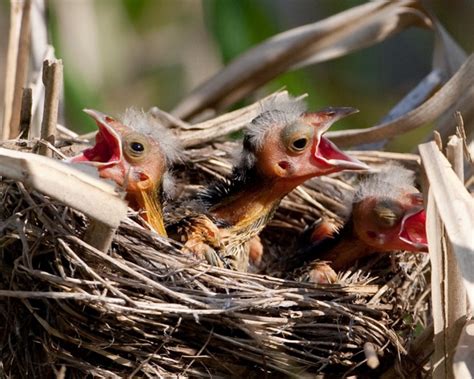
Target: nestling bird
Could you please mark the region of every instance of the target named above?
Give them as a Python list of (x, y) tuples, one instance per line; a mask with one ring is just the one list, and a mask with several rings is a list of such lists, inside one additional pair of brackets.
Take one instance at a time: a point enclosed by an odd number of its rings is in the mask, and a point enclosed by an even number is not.
[(335, 272), (350, 267), (356, 260), (378, 252), (390, 252), (400, 250), (414, 252), (426, 252), (428, 248), (425, 227), (426, 216), (424, 212), (422, 194), (413, 186), (414, 180), (414, 173), (395, 163), (382, 168), (380, 172), (369, 177), (360, 183), (354, 196), (351, 216), (345, 226), (339, 232), (324, 222), (317, 226), (313, 231), (312, 235), (313, 245), (306, 254), (317, 260), (310, 264), (310, 270), (306, 272), (308, 281), (321, 283), (334, 282), (336, 278)]
[[(348, 169), (354, 170), (367, 169), (366, 165), (342, 152), (322, 134), (336, 121), (357, 111), (352, 108), (329, 108), (313, 113), (306, 112), (306, 104), (300, 99), (289, 98), (284, 100), (276, 100), (264, 102), (260, 113), (250, 124), (245, 132), (243, 147), (238, 164), (234, 166), (230, 177), (213, 185), (197, 196), (202, 212), (196, 225), (192, 215), (170, 227), (178, 238), (182, 240), (191, 251), (204, 253), (210, 263), (226, 266), (242, 271), (247, 271), (251, 244), (258, 251), (258, 240), (254, 239), (270, 220), (283, 197), (300, 184), (313, 177)], [(202, 213), (206, 216), (208, 222), (203, 222)], [(258, 259), (258, 254), (252, 254), (253, 259)], [(205, 227), (211, 225), (211, 229)]]
[(99, 173), (100, 177), (114, 180), (118, 185), (124, 188), (130, 207), (138, 211), (144, 211), (143, 216), (158, 234), (166, 236), (163, 218), (162, 201), (171, 177), (167, 168), (180, 157), (179, 141), (149, 114), (129, 107), (119, 121), (96, 110), (85, 109), (84, 111), (95, 120), (99, 129), (96, 135), (96, 141), (94, 146), (86, 149), (78, 155), (69, 159), (68, 162), (87, 164), (95, 166)]

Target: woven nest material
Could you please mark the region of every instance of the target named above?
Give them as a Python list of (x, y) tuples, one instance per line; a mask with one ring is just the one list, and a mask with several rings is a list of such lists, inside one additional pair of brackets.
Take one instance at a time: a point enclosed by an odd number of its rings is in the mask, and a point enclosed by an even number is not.
[[(82, 239), (88, 221), (83, 215), (35, 191), (29, 191), (20, 183), (4, 180), (0, 183), (1, 211), (1, 236), (0, 290), (9, 297), (0, 305), (3, 372), (11, 377), (49, 377), (66, 372), (68, 377), (159, 377), (180, 376), (203, 377), (254, 377), (264, 374), (299, 376), (306, 374), (329, 373), (338, 376), (352, 372), (368, 372), (364, 350), (370, 347), (381, 357), (380, 371), (402, 358), (418, 326), (424, 326), (429, 313), (425, 277), (428, 268), (426, 255), (403, 254), (383, 255), (358, 268), (341, 274), (341, 283), (336, 285), (316, 285), (278, 278), (288, 276), (272, 266), (274, 276), (238, 272), (212, 267), (180, 252), (178, 243), (156, 236), (141, 225), (133, 212), (123, 221), (107, 254), (87, 245)], [(325, 195), (321, 188), (341, 193), (350, 189), (354, 177), (337, 175), (330, 178), (314, 180), (292, 193), (282, 204), (272, 224), (264, 233), (265, 246), (272, 258), (285, 251), (285, 236), (294, 235), (323, 214), (334, 215), (338, 202)], [(185, 192), (211, 177), (225, 173), (229, 166), (224, 149), (217, 147), (207, 156), (202, 152), (189, 171), (195, 182)], [(364, 153), (362, 158), (376, 164), (395, 157), (381, 153)], [(416, 164), (416, 158), (406, 155), (405, 163)]]

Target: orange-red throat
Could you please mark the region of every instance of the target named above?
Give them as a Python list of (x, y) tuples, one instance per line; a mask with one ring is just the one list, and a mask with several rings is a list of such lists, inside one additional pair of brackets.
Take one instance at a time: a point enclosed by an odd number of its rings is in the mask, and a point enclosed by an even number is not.
[(127, 198), (131, 207), (138, 211), (144, 211), (143, 218), (148, 221), (155, 231), (161, 235), (166, 235), (163, 219), (161, 200), (163, 177), (167, 169), (165, 155), (157, 139), (153, 138), (146, 131), (146, 121), (148, 116), (142, 112), (128, 109), (129, 119), (141, 124), (140, 128), (133, 127), (125, 124), (99, 111), (87, 109), (84, 111), (93, 118), (99, 128), (94, 146), (85, 150), (76, 156), (67, 160), (72, 163), (79, 163), (91, 165), (96, 167), (101, 177), (113, 180), (127, 192)]

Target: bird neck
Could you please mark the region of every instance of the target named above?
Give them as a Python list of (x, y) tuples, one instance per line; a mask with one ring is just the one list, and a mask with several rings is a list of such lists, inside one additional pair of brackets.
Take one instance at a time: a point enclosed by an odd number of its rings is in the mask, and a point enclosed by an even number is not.
[(255, 167), (251, 168), (243, 171), (236, 170), (229, 179), (216, 185), (207, 192), (207, 208), (210, 214), (225, 225), (234, 229), (246, 228), (251, 225), (258, 226), (259, 232), (272, 217), (274, 212), (281, 200), (289, 191), (286, 187), (275, 181), (261, 175)]
[(227, 224), (232, 226), (247, 225), (261, 218), (266, 218), (268, 214), (273, 212), (278, 205), (282, 197), (279, 193), (274, 192), (273, 188), (265, 186), (257, 187), (246, 189), (233, 195), (212, 207), (210, 210), (211, 215)]
[(126, 198), (129, 202), (130, 207), (136, 210), (142, 210), (146, 211), (142, 215), (143, 219), (146, 220), (157, 233), (162, 236), (167, 236), (164, 224), (162, 205), (162, 187), (161, 183), (154, 188), (146, 190), (140, 190), (132, 196), (128, 194)]
[(350, 223), (337, 238), (337, 242), (329, 249), (323, 253), (318, 255), (318, 259), (330, 262), (330, 266), (336, 271), (346, 269), (352, 265), (355, 261), (370, 255), (374, 253), (377, 250), (368, 245), (357, 237), (354, 232), (352, 222)]

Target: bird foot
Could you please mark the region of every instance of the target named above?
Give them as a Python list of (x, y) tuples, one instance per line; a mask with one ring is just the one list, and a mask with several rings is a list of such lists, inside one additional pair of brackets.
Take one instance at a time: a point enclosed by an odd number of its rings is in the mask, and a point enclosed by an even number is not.
[(259, 236), (255, 236), (255, 237), (251, 239), (248, 243), (249, 253), (249, 263), (256, 267), (257, 268), (259, 268), (262, 261), (263, 251), (263, 246), (262, 244)]
[(185, 253), (194, 255), (196, 258), (204, 260), (204, 259), (211, 265), (218, 267), (225, 267), (224, 263), (222, 259), (216, 251), (216, 250), (211, 247), (205, 243), (201, 241), (192, 240), (188, 240), (185, 244), (181, 251)]
[(312, 267), (308, 274), (308, 281), (317, 284), (332, 284), (337, 282), (337, 275), (335, 271), (330, 267), (328, 263), (324, 262), (315, 262)]

